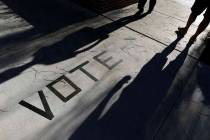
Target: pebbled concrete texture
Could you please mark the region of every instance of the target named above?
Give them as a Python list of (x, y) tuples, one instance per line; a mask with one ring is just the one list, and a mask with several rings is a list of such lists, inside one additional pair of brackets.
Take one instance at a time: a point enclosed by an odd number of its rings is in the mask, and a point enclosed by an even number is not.
[(85, 9), (71, 2), (65, 6), (67, 12), (71, 13), (76, 19), (58, 21), (48, 27), (47, 20), (40, 21), (30, 18), (30, 14), (26, 15), (19, 13), (10, 4), (0, 3), (0, 17), (1, 42), (0, 55), (0, 125), (0, 139), (9, 140), (15, 139), (20, 140), (28, 139), (37, 140), (70, 139), (68, 140), (99, 139), (119, 140), (128, 139), (197, 139), (208, 140), (209, 134), (204, 130), (208, 130), (208, 89), (209, 79), (207, 78), (209, 66), (198, 60), (205, 47), (204, 39), (206, 33), (200, 36), (196, 43), (188, 48), (186, 45), (189, 38), (195, 30), (199, 19), (190, 30), (186, 37), (179, 41), (174, 32), (179, 25), (184, 25), (189, 14), (192, 1), (188, 0), (164, 0), (158, 1), (153, 13), (141, 19), (134, 19), (130, 16), (137, 11), (136, 4), (131, 6), (99, 15)]

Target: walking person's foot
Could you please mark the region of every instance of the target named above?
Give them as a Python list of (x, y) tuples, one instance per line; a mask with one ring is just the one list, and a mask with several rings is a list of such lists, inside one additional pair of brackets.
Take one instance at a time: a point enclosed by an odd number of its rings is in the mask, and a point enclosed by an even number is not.
[(138, 7), (139, 10), (133, 15), (138, 16), (142, 15), (143, 11), (144, 13), (144, 8)]
[(178, 36), (183, 37), (184, 37), (187, 32), (187, 30), (188, 29), (179, 27), (177, 31), (175, 31)]
[(148, 10), (147, 13), (150, 14), (151, 14), (153, 10)]
[(149, 14), (151, 14), (153, 10), (153, 8), (148, 8), (150, 9), (146, 12)]

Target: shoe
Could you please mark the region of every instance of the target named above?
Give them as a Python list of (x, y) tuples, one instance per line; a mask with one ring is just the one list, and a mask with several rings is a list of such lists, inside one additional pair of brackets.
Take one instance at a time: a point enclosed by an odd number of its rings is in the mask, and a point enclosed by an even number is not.
[(176, 31), (176, 34), (181, 37), (184, 37), (187, 32), (188, 31), (184, 28), (180, 28), (179, 26), (178, 31)]
[(144, 12), (144, 8), (138, 7), (139, 11), (138, 9), (137, 13), (135, 13), (135, 16), (139, 16), (140, 15)]
[(141, 13), (143, 12), (139, 11), (135, 13), (134, 16), (135, 17), (141, 16), (143, 14)]
[(150, 14), (151, 14), (153, 10), (148, 10), (147, 13)]

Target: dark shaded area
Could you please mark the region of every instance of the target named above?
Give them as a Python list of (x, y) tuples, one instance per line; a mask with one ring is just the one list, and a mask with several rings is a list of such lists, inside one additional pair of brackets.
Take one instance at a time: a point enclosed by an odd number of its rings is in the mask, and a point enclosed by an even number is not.
[(197, 80), (199, 87), (201, 90), (202, 94), (204, 98), (203, 103), (207, 106), (209, 106), (210, 104), (210, 70), (209, 66), (202, 64), (201, 63), (198, 67), (197, 74)]
[(89, 1), (85, 0), (71, 0), (81, 5), (98, 13), (104, 13), (109, 11), (118, 9), (128, 6), (132, 4), (134, 4), (138, 1), (136, 0), (87, 0)]
[[(175, 60), (171, 62), (164, 68), (163, 68), (167, 61), (167, 57), (175, 48), (177, 44), (181, 38), (178, 38), (173, 42), (165, 49), (161, 53), (157, 53), (141, 70), (132, 83), (123, 90), (119, 99), (112, 106), (106, 114), (99, 120), (99, 116), (114, 93), (110, 92), (107, 96), (95, 110), (91, 114), (86, 120), (76, 131), (68, 140), (141, 140), (146, 139), (145, 135), (148, 131), (145, 129), (149, 127), (149, 122), (152, 117), (166, 95), (178, 71), (183, 64), (186, 57), (191, 44), (188, 44), (184, 50), (179, 54)], [(152, 137), (152, 134), (149, 135)]]
[(29, 30), (22, 32), (14, 33), (10, 35), (6, 36), (2, 38), (0, 38), (0, 44), (1, 44), (0, 48), (3, 48), (3, 46), (9, 43), (15, 42), (14, 43), (18, 40), (20, 41), (21, 39), (22, 41), (26, 39), (26, 38), (30, 38), (35, 36), (37, 37), (43, 35), (43, 32), (38, 31), (40, 30), (33, 29), (29, 29)]
[(199, 59), (200, 61), (205, 63), (206, 64), (210, 66), (210, 33), (209, 33), (206, 39), (206, 46), (204, 50)]
[(32, 25), (34, 26), (34, 28), (28, 31), (11, 35), (5, 38), (0, 39), (0, 44), (5, 43), (19, 39), (23, 39), (27, 37), (29, 37), (35, 34), (40, 34), (40, 33), (44, 34), (55, 31), (63, 27), (79, 22), (83, 21), (83, 20), (97, 16), (97, 14), (91, 14), (89, 13), (85, 14), (84, 11), (78, 10), (78, 6), (77, 8), (72, 2), (69, 2), (69, 5), (65, 5), (65, 3), (59, 2), (55, 0), (2, 0), (13, 12), (21, 17)]
[[(19, 67), (13, 68), (6, 71), (0, 74), (0, 83), (1, 83), (10, 79), (16, 76), (26, 69), (32, 66), (37, 64), (41, 64), (48, 65), (57, 63), (71, 58), (82, 52), (89, 50), (98, 44), (109, 36), (108, 34), (124, 26), (129, 23), (140, 19), (146, 16), (148, 14), (146, 13), (140, 16), (130, 16), (122, 18), (118, 20), (105, 25), (95, 29), (89, 27), (83, 28), (80, 30), (74, 33), (69, 35), (61, 41), (51, 46), (38, 46), (40, 47), (34, 46), (37, 48), (30, 47), (29, 49), (28, 47), (20, 51), (11, 57), (2, 58), (6, 61), (2, 61), (1, 65), (4, 66), (4, 65), (8, 65), (8, 62), (15, 63), (16, 59), (12, 59), (15, 58), (25, 58), (25, 55), (31, 54), (35, 57), (34, 58), (31, 62)], [(85, 48), (82, 48), (86, 45), (90, 44), (91, 42), (92, 44)]]
[[(147, 1), (148, 0), (138, 0), (138, 5), (139, 13), (142, 13), (144, 10), (145, 5)], [(156, 4), (156, 0), (149, 0), (149, 7), (148, 12), (151, 13), (153, 11)]]
[(73, 7), (63, 5), (65, 4), (54, 0), (2, 0), (3, 2), (17, 14), (24, 19), (34, 26), (36, 28), (44, 31), (48, 31), (55, 30), (57, 29), (77, 22), (83, 20), (88, 17), (88, 16), (83, 13), (84, 12), (79, 11)]
[(198, 66), (197, 77), (197, 81), (200, 88), (202, 92), (203, 97), (204, 95), (204, 99), (203, 103), (208, 106), (209, 104), (210, 106), (210, 79), (209, 81), (210, 77), (210, 67), (209, 69), (210, 65), (210, 33), (208, 33), (208, 35), (205, 41), (206, 45), (206, 46), (202, 54), (199, 59), (199, 60), (204, 63), (202, 63)]

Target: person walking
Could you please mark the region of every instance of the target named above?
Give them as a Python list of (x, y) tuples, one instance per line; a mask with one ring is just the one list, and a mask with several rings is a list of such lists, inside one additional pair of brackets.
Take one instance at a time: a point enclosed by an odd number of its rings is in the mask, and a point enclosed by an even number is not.
[(195, 2), (191, 9), (191, 13), (188, 19), (187, 23), (185, 27), (179, 27), (177, 32), (176, 30), (177, 35), (182, 36), (180, 37), (184, 37), (184, 36), (187, 32), (189, 28), (196, 19), (198, 15), (199, 15), (204, 11), (205, 11), (203, 20), (202, 20), (197, 29), (197, 30), (194, 35), (190, 38), (189, 42), (192, 43), (194, 43), (199, 35), (206, 29), (209, 24), (210, 20), (210, 0), (195, 0)]
[[(144, 12), (144, 8), (147, 1), (148, 0), (139, 0), (138, 2), (138, 6), (139, 12), (138, 10), (137, 14), (142, 14)], [(151, 13), (153, 10), (156, 4), (156, 0), (150, 0), (149, 3), (149, 11), (148, 9), (147, 13)]]

